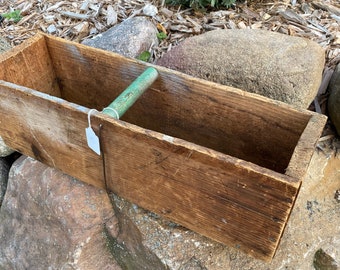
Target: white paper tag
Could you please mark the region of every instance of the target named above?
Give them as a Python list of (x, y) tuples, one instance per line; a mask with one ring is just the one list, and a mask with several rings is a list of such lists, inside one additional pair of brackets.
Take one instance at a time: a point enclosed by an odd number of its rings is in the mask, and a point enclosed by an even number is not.
[(100, 144), (99, 139), (91, 127), (89, 127), (85, 129), (86, 133), (87, 143), (90, 149), (91, 149), (99, 155), (100, 155)]
[(91, 149), (99, 155), (101, 154), (100, 149), (100, 142), (98, 137), (93, 130), (91, 126), (91, 120), (90, 122), (91, 113), (96, 110), (95, 109), (91, 109), (88, 114), (88, 122), (89, 126), (85, 129), (86, 135), (87, 143), (90, 149)]

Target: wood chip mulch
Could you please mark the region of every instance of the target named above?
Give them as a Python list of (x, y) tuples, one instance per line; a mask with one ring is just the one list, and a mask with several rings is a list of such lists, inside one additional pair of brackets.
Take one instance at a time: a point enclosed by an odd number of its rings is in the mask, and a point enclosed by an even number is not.
[[(94, 36), (127, 19), (136, 16), (149, 16), (159, 31), (164, 33), (167, 37), (161, 41), (159, 45), (151, 49), (153, 62), (176, 45), (188, 37), (216, 29), (263, 29), (293, 36), (303, 37), (314, 41), (324, 48), (326, 53), (326, 62), (323, 79), (318, 95), (310, 109), (322, 113), (327, 114), (326, 102), (328, 97), (327, 88), (331, 76), (335, 67), (340, 61), (340, 2), (336, 0), (251, 0), (241, 3), (237, 2), (232, 8), (200, 11), (189, 8), (178, 7), (166, 5), (164, 0), (118, 0), (114, 1), (84, 0), (64, 1), (54, 0), (50, 1), (38, 0), (20, 0), (16, 1), (2, 0), (0, 4), (0, 15), (7, 14), (16, 10), (20, 10), (22, 18), (17, 22), (12, 19), (0, 17), (0, 36), (8, 40), (12, 46), (19, 44), (39, 31), (79, 42), (86, 38)], [(334, 132), (325, 129), (322, 142), (334, 138)]]
[(304, 37), (316, 42), (326, 49), (326, 66), (332, 68), (340, 61), (340, 2), (327, 0), (300, 1), (296, 0), (289, 0), (266, 2), (259, 0), (251, 0), (242, 4), (238, 3), (230, 9), (215, 10), (203, 12), (179, 7), (168, 6), (159, 1), (150, 2), (142, 0), (125, 1), (121, 0), (115, 1), (82, 0), (68, 1), (39, 1), (28, 0), (10, 1), (0, 1), (0, 14), (5, 14), (15, 10), (21, 11), (22, 19), (16, 23), (10, 19), (4, 19), (0, 26), (0, 35), (10, 41), (12, 45), (16, 45), (35, 34), (37, 30), (75, 41), (80, 41), (85, 38), (90, 37), (102, 32), (128, 18), (148, 14), (157, 8), (155, 16), (150, 17), (160, 31), (165, 32), (168, 37), (160, 43), (158, 47), (154, 49), (154, 58), (158, 58), (172, 47), (188, 37), (216, 29), (264, 29), (289, 35)]

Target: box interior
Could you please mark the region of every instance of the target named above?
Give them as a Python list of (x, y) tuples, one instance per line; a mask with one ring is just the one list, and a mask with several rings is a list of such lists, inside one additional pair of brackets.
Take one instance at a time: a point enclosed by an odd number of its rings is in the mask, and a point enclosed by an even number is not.
[[(188, 141), (258, 165), (284, 174), (294, 150), (311, 116), (305, 113), (285, 107), (279, 106), (260, 98), (252, 98), (241, 91), (235, 90), (227, 91), (225, 87), (197, 80), (159, 67), (160, 75), (158, 79), (128, 111), (121, 119), (129, 123)], [(109, 53), (43, 36), (23, 49), (19, 49), (8, 58), (3, 59), (0, 65), (0, 79), (28, 87), (43, 92), (60, 97), (68, 101), (90, 108), (101, 110), (109, 104), (146, 68), (144, 64)]]

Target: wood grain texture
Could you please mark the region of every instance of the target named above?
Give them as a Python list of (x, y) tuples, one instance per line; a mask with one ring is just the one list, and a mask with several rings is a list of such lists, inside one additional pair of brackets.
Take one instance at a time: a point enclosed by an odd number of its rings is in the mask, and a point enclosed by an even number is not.
[(102, 159), (86, 146), (85, 129), (87, 126), (87, 115), (88, 109), (78, 105), (66, 102), (65, 100), (23, 87), (2, 81), (0, 81), (0, 115), (1, 135), (8, 146), (26, 155), (33, 157), (42, 162), (50, 166), (57, 168), (70, 175), (78, 178), (90, 184), (103, 188), (105, 187), (104, 182), (102, 164)]
[(35, 37), (26, 41), (25, 43), (15, 47), (11, 50), (0, 55), (0, 77), (2, 80), (7, 81), (43, 92), (56, 96), (60, 96), (59, 86), (57, 81), (44, 37), (40, 35), (36, 35)]
[(301, 135), (299, 140), (296, 146), (293, 154), (290, 160), (289, 165), (286, 170), (285, 174), (297, 179), (303, 179), (306, 173), (314, 151), (317, 141), (315, 138), (319, 138), (323, 130), (315, 127), (323, 127), (326, 123), (327, 118), (325, 116), (314, 114), (310, 119), (306, 127)]
[[(274, 254), (293, 205), (316, 142), (325, 122), (325, 117), (308, 111), (297, 111), (287, 105), (235, 89), (203, 81), (160, 67), (156, 67), (160, 75), (155, 83), (127, 113), (123, 120), (116, 120), (98, 111), (91, 116), (93, 127), (99, 136), (104, 156), (97, 156), (87, 145), (85, 135), (87, 124), (87, 114), (90, 108), (103, 109), (145, 69), (146, 64), (106, 52), (44, 35), (45, 45), (40, 37), (20, 48), (19, 56), (31, 52), (31, 46), (38, 46), (53, 68), (40, 71), (40, 77), (48, 78), (47, 85), (38, 91), (0, 80), (0, 134), (9, 146), (90, 184), (103, 188), (107, 185), (110, 190), (142, 207), (160, 214), (186, 227), (222, 243), (234, 246), (264, 260), (270, 260)], [(62, 99), (41, 92), (51, 93), (59, 88)], [(21, 81), (31, 87), (36, 79)], [(54, 87), (51, 81), (59, 81), (59, 87)], [(0, 73), (0, 79), (12, 78)], [(107, 174), (104, 180), (103, 168)]]
[(218, 152), (194, 145), (179, 139), (173, 139), (171, 143), (164, 141), (160, 135), (150, 132), (139, 134), (133, 130), (123, 133), (111, 126), (106, 124), (103, 129), (103, 137), (104, 149), (109, 149), (109, 145), (116, 145), (114, 154), (105, 155), (109, 189), (135, 203), (169, 218), (193, 230), (223, 243), (234, 245), (261, 258), (268, 258), (272, 256), (299, 187), (299, 183), (295, 183), (289, 178), (247, 162), (226, 156)]
[[(264, 167), (283, 173), (288, 165), (292, 154), (301, 134), (311, 117), (310, 113), (302, 113), (278, 102), (270, 101), (260, 96), (252, 95), (236, 89), (201, 80), (157, 66), (160, 74), (159, 78), (156, 82), (125, 115), (122, 119), (130, 123), (192, 142), (257, 164)], [(124, 90), (135, 78), (145, 70), (146, 65), (118, 55), (96, 49), (47, 38), (47, 42), (61, 87), (62, 97), (66, 100), (85, 106), (102, 110)]]

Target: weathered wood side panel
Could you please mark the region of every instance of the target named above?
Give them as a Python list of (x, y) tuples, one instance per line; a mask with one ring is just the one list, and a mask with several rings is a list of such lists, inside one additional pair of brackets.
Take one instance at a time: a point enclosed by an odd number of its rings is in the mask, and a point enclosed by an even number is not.
[[(284, 104), (228, 87), (193, 78), (180, 73), (156, 66), (161, 76), (152, 86), (126, 114), (122, 119), (130, 123), (149, 129), (186, 140), (254, 163), (267, 168), (283, 173), (287, 167), (295, 147), (311, 115), (307, 113), (294, 110)], [(109, 52), (74, 44), (66, 41), (47, 37), (46, 39), (61, 87), (62, 97), (67, 100), (92, 108), (101, 110), (105, 107), (139, 75), (144, 71), (146, 65)]]
[(60, 92), (47, 47), (44, 36), (38, 35), (7, 52), (0, 55), (0, 80), (11, 82), (20, 85), (24, 86), (43, 92), (56, 96), (60, 96)]
[(78, 178), (88, 183), (99, 187), (104, 188), (102, 162), (101, 158), (86, 146), (85, 129), (87, 126), (87, 114), (88, 109), (75, 104), (71, 104), (61, 99), (9, 83), (0, 80), (0, 135), (5, 141), (8, 146), (23, 154), (33, 157), (42, 162), (50, 166), (57, 168), (70, 175)]
[(324, 127), (327, 121), (327, 117), (323, 115), (319, 114), (313, 114), (299, 140), (296, 146), (288, 167), (286, 170), (285, 174), (294, 178), (303, 180), (304, 178), (311, 160), (317, 141), (315, 138), (320, 138)]
[[(92, 116), (93, 125), (97, 127), (102, 123), (101, 139), (105, 155), (107, 182), (109, 189), (145, 208), (163, 215), (193, 230), (221, 242), (235, 245), (259, 258), (270, 259), (273, 255), (297, 192), (299, 185), (290, 178), (250, 163), (230, 157), (214, 151), (132, 125), (125, 122), (112, 119), (105, 115), (100, 113)], [(84, 130), (87, 125), (87, 109), (44, 94), (1, 81), (0, 86), (0, 103), (1, 135), (9, 146), (86, 182), (104, 188), (102, 159), (87, 147)]]
[(121, 130), (114, 126), (105, 123), (102, 129), (104, 150), (114, 145), (114, 152), (105, 153), (106, 172), (109, 189), (135, 203), (164, 216), (217, 241), (239, 247), (256, 257), (268, 260), (273, 256), (296, 196), (300, 183), (296, 183), (289, 178), (259, 167), (247, 162), (229, 157), (217, 152), (192, 145), (178, 139), (164, 141), (152, 132), (145, 134), (130, 130)]

